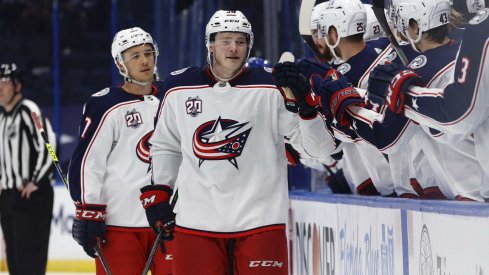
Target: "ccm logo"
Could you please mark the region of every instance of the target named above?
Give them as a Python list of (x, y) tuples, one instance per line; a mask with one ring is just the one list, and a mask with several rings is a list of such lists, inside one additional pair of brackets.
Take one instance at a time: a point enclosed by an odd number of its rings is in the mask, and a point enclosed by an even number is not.
[(275, 267), (282, 268), (283, 264), (283, 262), (273, 261), (250, 261), (249, 266), (250, 267)]
[(145, 207), (146, 207), (155, 203), (156, 197), (156, 195), (152, 195), (152, 196), (142, 199), (141, 202), (144, 208)]
[(173, 259), (173, 255), (172, 254), (168, 254), (165, 256), (165, 260), (170, 261), (174, 260)]
[(76, 210), (76, 214), (75, 216), (80, 219), (91, 220), (105, 220), (106, 214), (105, 212), (99, 211), (95, 211), (78, 209)]

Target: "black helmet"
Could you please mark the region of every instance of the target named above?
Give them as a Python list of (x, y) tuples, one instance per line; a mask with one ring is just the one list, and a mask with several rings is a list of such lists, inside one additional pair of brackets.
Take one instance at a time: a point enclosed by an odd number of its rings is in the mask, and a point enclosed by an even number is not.
[(23, 78), (22, 74), (20, 70), (15, 63), (5, 63), (0, 65), (0, 80), (12, 80), (15, 84), (18, 83), (23, 83)]

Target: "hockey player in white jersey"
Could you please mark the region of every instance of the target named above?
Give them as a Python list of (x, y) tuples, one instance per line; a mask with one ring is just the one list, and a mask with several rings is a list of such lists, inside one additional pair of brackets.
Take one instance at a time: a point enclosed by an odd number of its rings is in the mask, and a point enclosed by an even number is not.
[[(155, 235), (140, 204), (139, 197), (139, 189), (151, 182), (149, 171), (149, 145), (148, 140), (154, 129), (154, 121), (162, 94), (157, 82), (153, 82), (158, 49), (150, 34), (139, 27), (122, 30), (115, 35), (112, 45), (112, 55), (120, 73), (125, 77), (123, 86), (107, 88), (91, 96), (84, 106), (79, 132), (79, 140), (69, 166), (69, 186), (71, 196), (77, 206), (73, 227), (73, 237), (83, 248), (88, 255), (95, 258), (94, 246), (98, 242), (102, 244), (101, 249), (113, 274), (141, 274), (155, 239)], [(152, 274), (171, 274), (171, 254), (163, 254), (163, 249), (157, 249), (151, 269)], [(97, 274), (106, 274), (97, 257), (96, 264)], [(171, 247), (169, 243), (166, 247), (168, 253)]]
[[(306, 152), (317, 153), (318, 148), (308, 147), (317, 140), (326, 140), (324, 122), (310, 106), (299, 105), (299, 115), (308, 115), (303, 119), (297, 114), (287, 110), (283, 94), (275, 84), (269, 69), (256, 69), (244, 67), (254, 41), (251, 24), (241, 12), (220, 10), (213, 15), (206, 26), (206, 40), (208, 66), (186, 68), (172, 73), (164, 82), (165, 96), (161, 103), (154, 133), (150, 140), (152, 145), (151, 149), (153, 184), (142, 189), (141, 199), (146, 210), (162, 205), (166, 205), (167, 213), (160, 213), (160, 225), (170, 234), (173, 230), (173, 222), (169, 199), (173, 192), (174, 187), (178, 187), (178, 200), (175, 207), (177, 217), (174, 229), (174, 273), (182, 275), (233, 274), (288, 274), (287, 247), (285, 229), (288, 208), (287, 167), (284, 146), (284, 136), (300, 136)], [(334, 145), (330, 136), (331, 143), (324, 150), (334, 150)], [(311, 136), (304, 135), (303, 130), (310, 131)]]
[[(457, 56), (456, 64), (453, 76), (454, 82), (445, 87), (435, 88), (421, 87), (408, 84), (410, 79), (418, 77), (411, 69), (401, 67), (395, 68), (384, 66), (378, 67), (380, 77), (375, 77), (371, 81), (386, 88), (371, 92), (387, 99), (386, 104), (391, 108), (419, 123), (449, 133), (474, 136), (476, 156), (485, 173), (485, 178), (489, 173), (489, 154), (488, 150), (489, 144), (487, 137), (489, 132), (489, 113), (487, 107), (489, 100), (485, 91), (488, 89), (489, 79), (488, 67), (489, 61), (488, 53), (489, 45), (489, 9), (483, 9), (478, 11), (474, 18), (467, 25), (463, 37), (462, 44)], [(489, 185), (485, 182), (481, 188), (481, 196), (489, 202)], [(385, 85), (386, 81), (390, 85)]]

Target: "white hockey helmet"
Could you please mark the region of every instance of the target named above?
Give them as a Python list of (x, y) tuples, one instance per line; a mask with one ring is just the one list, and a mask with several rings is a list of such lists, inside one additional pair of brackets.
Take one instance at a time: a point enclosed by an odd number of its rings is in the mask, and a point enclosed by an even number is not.
[[(394, 3), (394, 8), (396, 11), (396, 29), (409, 39), (412, 45), (420, 41), (422, 33), (435, 28), (449, 23), (449, 21), (451, 10), (450, 0), (399, 0)], [(412, 39), (409, 35), (408, 29), (410, 20), (413, 20), (417, 22), (419, 30), (418, 37)]]
[(381, 37), (385, 35), (384, 31), (374, 13), (371, 4), (363, 4), (366, 10), (367, 16), (367, 22), (366, 29), (364, 35), (364, 40), (366, 41), (376, 39)]
[(208, 50), (208, 60), (210, 57), (210, 53), (209, 49), (210, 45), (214, 42), (215, 34), (222, 32), (237, 32), (246, 33), (248, 40), (248, 55), (246, 59), (248, 59), (250, 52), (254, 42), (254, 36), (252, 31), (251, 24), (241, 11), (234, 11), (220, 10), (215, 12), (211, 18), (206, 26), (205, 35), (205, 43)]
[(322, 2), (324, 3), (320, 3), (314, 6), (311, 14), (310, 25), (310, 29), (312, 30), (316, 30), (318, 29), (318, 25), (321, 14), (321, 11), (326, 7), (327, 3), (328, 2)]
[[(319, 37), (326, 38), (330, 27), (335, 27), (338, 34), (338, 39), (336, 45), (331, 46), (335, 48), (342, 37), (346, 37), (360, 33), (364, 33), (367, 21), (367, 17), (365, 8), (360, 0), (332, 0), (327, 3), (324, 9), (322, 9), (318, 23)], [(327, 38), (325, 42), (329, 43)]]
[(125, 71), (119, 70), (119, 73), (125, 77), (126, 81), (133, 82), (141, 85), (145, 85), (149, 83), (140, 82), (135, 80), (128, 75), (128, 71), (123, 62), (122, 53), (126, 50), (132, 47), (140, 45), (149, 44), (152, 46), (155, 52), (155, 67), (156, 69), (157, 56), (159, 55), (159, 51), (157, 45), (154, 41), (150, 34), (146, 32), (142, 29), (138, 27), (132, 27), (134, 28), (125, 29), (118, 32), (116, 34), (114, 37), (111, 48), (111, 53), (116, 65), (118, 60), (123, 67)]

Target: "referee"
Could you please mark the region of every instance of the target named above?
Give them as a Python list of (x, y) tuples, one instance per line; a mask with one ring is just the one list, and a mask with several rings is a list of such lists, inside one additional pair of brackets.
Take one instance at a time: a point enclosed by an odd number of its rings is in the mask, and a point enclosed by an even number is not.
[(41, 116), (39, 107), (33, 102), (24, 98), (22, 93), (23, 83), (21, 74), (15, 63), (0, 65), (0, 106), (4, 107), (0, 112), (0, 182), (1, 186), (0, 201), (0, 221), (5, 240), (7, 261), (10, 274), (15, 275), (45, 275), (53, 204), (53, 190), (54, 170), (52, 161), (31, 117), (31, 112), (36, 111), (44, 125), (52, 145), (55, 141), (53, 132), (49, 121)]

